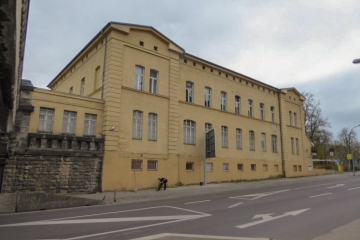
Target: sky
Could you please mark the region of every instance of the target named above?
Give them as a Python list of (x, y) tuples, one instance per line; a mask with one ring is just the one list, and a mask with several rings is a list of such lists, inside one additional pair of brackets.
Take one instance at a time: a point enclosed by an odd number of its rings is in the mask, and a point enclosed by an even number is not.
[[(124, 0), (31, 0), (26, 42), (23, 78), (31, 80), (34, 86), (44, 88), (87, 43), (110, 21), (120, 22), (152, 26), (183, 48), (186, 52), (253, 78), (278, 88), (296, 87), (299, 92), (309, 92), (314, 94), (316, 100), (320, 100), (323, 116), (328, 118), (331, 125), (330, 130), (335, 140), (342, 127), (352, 127), (360, 124), (360, 103), (359, 99), (360, 83), (360, 64), (352, 64), (353, 59), (360, 58), (360, 5), (358, 0), (303, 0), (299, 1), (275, 0)], [(360, 136), (360, 127), (356, 130)]]

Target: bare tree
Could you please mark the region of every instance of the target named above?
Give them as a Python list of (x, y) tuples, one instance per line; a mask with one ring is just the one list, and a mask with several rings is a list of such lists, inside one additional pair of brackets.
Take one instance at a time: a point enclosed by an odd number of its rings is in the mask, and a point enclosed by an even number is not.
[(328, 127), (331, 128), (328, 118), (322, 116), (322, 112), (320, 106), (320, 101), (315, 100), (313, 93), (303, 92), (302, 94), (306, 99), (304, 103), (305, 126), (305, 130), (308, 137), (314, 145), (315, 144), (320, 140), (318, 139), (324, 138), (324, 136), (330, 137), (330, 141), (331, 139), (331, 133), (325, 129)]

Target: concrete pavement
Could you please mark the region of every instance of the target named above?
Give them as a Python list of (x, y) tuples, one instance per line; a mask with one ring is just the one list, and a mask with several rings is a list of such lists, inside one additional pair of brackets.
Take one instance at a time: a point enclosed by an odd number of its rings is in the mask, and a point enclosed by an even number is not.
[[(267, 186), (280, 185), (285, 186), (295, 182), (308, 183), (314, 186), (318, 180), (323, 180), (331, 177), (327, 175), (324, 176), (318, 176), (302, 178), (297, 178), (275, 179), (270, 180), (229, 183), (209, 184), (202, 186), (197, 185), (176, 187), (167, 188), (167, 190), (155, 191), (155, 189), (151, 189), (132, 191), (122, 191), (116, 192), (115, 198), (114, 202), (114, 192), (108, 192), (89, 194), (81, 194), (71, 195), (77, 197), (94, 199), (95, 200), (104, 200), (107, 204), (143, 201), (148, 201), (167, 198), (175, 198), (180, 196), (201, 195), (201, 194), (214, 193), (245, 189), (253, 189)], [(359, 229), (360, 219), (345, 225), (313, 240), (338, 240), (336, 239), (358, 240), (360, 235), (360, 227)], [(352, 173), (343, 173), (346, 174), (352, 175)], [(168, 238), (160, 238), (164, 240)], [(343, 174), (339, 174), (340, 177)], [(333, 179), (334, 175), (331, 176)]]

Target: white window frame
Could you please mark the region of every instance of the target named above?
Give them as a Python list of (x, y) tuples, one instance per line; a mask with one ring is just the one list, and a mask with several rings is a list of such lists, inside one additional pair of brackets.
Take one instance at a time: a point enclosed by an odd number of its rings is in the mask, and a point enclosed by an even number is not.
[(190, 120), (184, 120), (184, 144), (190, 144), (195, 145), (195, 140), (196, 140), (195, 136), (196, 132), (196, 123), (194, 121)]
[(223, 163), (222, 168), (224, 172), (229, 172), (229, 163)]
[(213, 170), (213, 163), (206, 163), (206, 171), (208, 172), (212, 172)]
[(222, 91), (221, 92), (221, 109), (222, 111), (226, 111), (226, 98), (227, 96), (226, 92)]
[(271, 114), (271, 121), (274, 122), (275, 122), (275, 107), (271, 106), (270, 108)]
[(222, 148), (228, 148), (228, 130), (227, 126), (221, 126), (222, 142)]
[(155, 94), (159, 93), (158, 92), (158, 71), (151, 69), (150, 72), (150, 79), (149, 92)]
[(132, 123), (133, 121), (132, 128), (132, 139), (142, 139), (142, 123), (143, 115), (142, 111), (136, 110), (134, 110), (133, 113), (133, 118)]
[(91, 114), (85, 113), (84, 124), (84, 135), (96, 135), (96, 129), (97, 119), (97, 115), (93, 114)]
[(236, 114), (240, 114), (240, 97), (239, 96), (235, 96), (235, 112)]
[(39, 118), (38, 127), (38, 131), (43, 132), (52, 132), (54, 116), (55, 110), (53, 109), (40, 107)]
[(186, 83), (186, 102), (191, 103), (193, 103), (193, 92), (194, 84), (192, 82), (188, 81)]
[(148, 118), (148, 140), (152, 141), (156, 141), (157, 139), (157, 114), (155, 113), (149, 113)]
[(265, 133), (261, 133), (261, 143), (262, 151), (265, 152), (266, 152), (266, 134)]
[(249, 143), (250, 149), (251, 151), (255, 151), (255, 132), (253, 131), (249, 131)]
[(277, 136), (275, 135), (270, 136), (272, 137), (272, 152), (275, 153), (277, 152)]
[(205, 123), (205, 131), (206, 133), (210, 131), (211, 129), (212, 131), (212, 124), (210, 123)]
[(144, 70), (144, 67), (137, 65), (135, 67), (134, 84), (134, 89), (142, 91), (143, 89)]
[(260, 119), (263, 120), (264, 120), (265, 115), (264, 110), (264, 104), (262, 103), (260, 103)]
[(242, 149), (242, 129), (238, 128), (236, 130), (236, 148), (238, 149)]
[(207, 87), (205, 87), (204, 92), (204, 105), (207, 107), (211, 107), (211, 88)]
[(248, 115), (249, 117), (253, 117), (253, 101), (250, 99), (248, 99)]
[(76, 124), (76, 119), (77, 113), (72, 111), (66, 111), (65, 109), (63, 116), (63, 122), (62, 129), (62, 133), (71, 134), (75, 134)]
[(299, 140), (297, 137), (295, 140), (296, 152), (296, 154), (299, 155)]

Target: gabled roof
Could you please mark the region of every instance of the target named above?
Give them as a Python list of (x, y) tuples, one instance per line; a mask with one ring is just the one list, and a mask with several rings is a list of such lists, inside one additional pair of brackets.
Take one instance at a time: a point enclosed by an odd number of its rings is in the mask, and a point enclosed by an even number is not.
[(285, 88), (279, 89), (285, 93), (287, 93), (287, 91), (293, 91), (298, 95), (301, 100), (305, 101), (306, 99), (296, 88), (292, 87), (293, 88)]
[(109, 28), (113, 25), (122, 25), (131, 27), (136, 28), (140, 28), (147, 29), (152, 31), (161, 38), (170, 43), (174, 45), (180, 49), (185, 53), (185, 50), (173, 41), (167, 37), (159, 31), (153, 27), (151, 26), (143, 25), (133, 24), (118, 22), (110, 21), (112, 22), (107, 23), (94, 37), (85, 45), (73, 59), (63, 68), (47, 86), (48, 87), (50, 87), (61, 74), (85, 51), (93, 42)]

